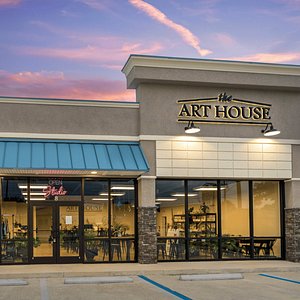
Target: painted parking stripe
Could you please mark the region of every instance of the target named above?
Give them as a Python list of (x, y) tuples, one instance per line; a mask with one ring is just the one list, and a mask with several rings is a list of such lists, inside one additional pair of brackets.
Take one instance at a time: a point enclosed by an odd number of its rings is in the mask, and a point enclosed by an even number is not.
[(258, 275), (270, 278), (284, 281), (293, 283), (298, 284), (300, 284), (300, 281), (293, 280), (281, 277), (271, 275), (265, 274), (260, 274)]
[(13, 286), (28, 285), (28, 282), (22, 279), (0, 279), (0, 286)]
[(47, 283), (47, 279), (45, 278), (41, 278), (40, 281), (40, 286), (41, 300), (49, 300), (48, 291)]
[(171, 289), (163, 285), (158, 283), (143, 275), (139, 275), (138, 277), (150, 283), (159, 288), (160, 288), (165, 291), (179, 298), (179, 299), (188, 300), (192, 300), (192, 298), (190, 298)]

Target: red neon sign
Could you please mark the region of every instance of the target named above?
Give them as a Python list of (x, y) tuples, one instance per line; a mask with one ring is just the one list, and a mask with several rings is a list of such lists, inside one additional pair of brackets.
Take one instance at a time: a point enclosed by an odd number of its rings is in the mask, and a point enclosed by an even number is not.
[(67, 194), (67, 191), (64, 190), (63, 186), (61, 186), (58, 188), (57, 188), (54, 186), (52, 186), (48, 185), (47, 188), (43, 189), (45, 199), (46, 198), (47, 198), (51, 196), (62, 196)]

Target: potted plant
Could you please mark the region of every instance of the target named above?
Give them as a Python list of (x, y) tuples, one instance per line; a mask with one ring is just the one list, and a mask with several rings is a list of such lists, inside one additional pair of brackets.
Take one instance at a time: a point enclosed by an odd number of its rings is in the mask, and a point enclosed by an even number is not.
[(99, 241), (95, 239), (96, 236), (94, 232), (92, 230), (91, 232), (87, 231), (85, 233), (85, 240), (86, 238), (85, 245), (85, 254), (87, 262), (93, 262), (95, 257), (96, 256), (98, 255), (99, 243)]
[(28, 242), (27, 240), (15, 239), (14, 243), (15, 247), (15, 251), (16, 255), (17, 258), (21, 259), (22, 262), (27, 262), (28, 260)]

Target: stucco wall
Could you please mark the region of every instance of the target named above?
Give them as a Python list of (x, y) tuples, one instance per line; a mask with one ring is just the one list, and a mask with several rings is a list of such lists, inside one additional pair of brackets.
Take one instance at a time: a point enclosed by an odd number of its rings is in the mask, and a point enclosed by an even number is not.
[(138, 108), (99, 107), (80, 106), (46, 105), (23, 104), (17, 103), (12, 104), (8, 103), (0, 103), (0, 132), (41, 133), (69, 134), (104, 135), (121, 135), (134, 136), (138, 135), (138, 119), (139, 115)]
[[(220, 86), (216, 87), (188, 85), (172, 84), (141, 83), (138, 87), (137, 99), (140, 103), (140, 131), (141, 135), (184, 135), (184, 127), (188, 124), (177, 123), (177, 117), (181, 106), (175, 102), (181, 99), (201, 98), (210, 97), (217, 97), (220, 93), (224, 92), (237, 98), (272, 104), (270, 113), (272, 121), (275, 127), (281, 130), (281, 134), (274, 138), (287, 139), (299, 139), (299, 134), (300, 120), (299, 116), (300, 108), (300, 92), (281, 90), (270, 90), (238, 88)], [(200, 124), (201, 132), (194, 136), (213, 137), (226, 137), (249, 138), (263, 138), (261, 131), (264, 127), (260, 126), (212, 125)]]

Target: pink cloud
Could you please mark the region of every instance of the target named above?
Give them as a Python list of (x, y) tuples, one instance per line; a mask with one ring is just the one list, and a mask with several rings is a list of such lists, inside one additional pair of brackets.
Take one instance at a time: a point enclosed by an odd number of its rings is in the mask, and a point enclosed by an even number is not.
[(214, 36), (214, 38), (217, 42), (222, 44), (223, 45), (228, 47), (232, 47), (232, 46), (236, 45), (237, 42), (228, 34), (224, 33), (216, 33)]
[(300, 52), (284, 52), (280, 53), (258, 53), (253, 55), (236, 57), (225, 58), (225, 59), (243, 61), (261, 62), (268, 63), (281, 63), (298, 62), (299, 64), (300, 58)]
[(89, 45), (84, 47), (72, 48), (48, 48), (26, 47), (20, 47), (14, 50), (22, 54), (37, 56), (52, 57), (71, 60), (83, 61), (87, 61), (99, 63), (105, 66), (111, 66), (122, 65), (126, 60), (130, 54), (153, 54), (159, 52), (163, 48), (161, 44), (157, 43), (148, 46), (148, 47), (139, 43), (129, 44), (130, 43), (125, 43), (118, 46), (107, 44), (105, 46), (97, 45)]
[(0, 7), (5, 6), (15, 6), (21, 3), (22, 0), (0, 0)]
[(135, 101), (135, 94), (133, 90), (127, 90), (125, 82), (120, 80), (96, 79), (80, 79), (66, 78), (62, 72), (48, 72), (44, 71), (40, 72), (30, 72), (10, 73), (6, 71), (0, 70), (0, 95), (16, 97), (32, 97), (51, 98), (74, 99), (99, 100), (124, 101)]
[(80, 2), (94, 9), (101, 10), (105, 9), (107, 5), (106, 6), (105, 0), (101, 0), (101, 2), (100, 2), (96, 0), (77, 0)]
[(196, 49), (198, 53), (202, 56), (208, 55), (208, 54), (212, 53), (210, 50), (204, 49), (200, 47), (200, 42), (198, 38), (191, 31), (185, 27), (179, 24), (174, 22), (158, 9), (156, 8), (152, 5), (141, 0), (129, 0), (129, 4), (130, 3), (134, 6), (140, 10), (144, 12), (149, 16), (160, 23), (170, 28), (180, 35), (183, 40), (189, 45), (195, 49)]

